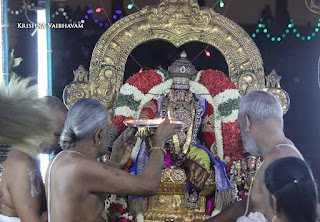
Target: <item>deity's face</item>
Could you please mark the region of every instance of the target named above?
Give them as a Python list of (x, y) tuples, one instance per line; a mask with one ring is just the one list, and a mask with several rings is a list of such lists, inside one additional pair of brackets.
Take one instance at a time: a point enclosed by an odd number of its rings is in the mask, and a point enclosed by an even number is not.
[(250, 156), (247, 160), (247, 166), (249, 171), (253, 171), (256, 170), (256, 161), (258, 161), (254, 158), (250, 158)]
[(188, 90), (184, 90), (172, 89), (170, 93), (170, 100), (174, 102), (185, 102), (190, 103), (192, 99), (192, 93)]
[(175, 93), (177, 100), (178, 101), (185, 101), (186, 92), (183, 90), (177, 90)]

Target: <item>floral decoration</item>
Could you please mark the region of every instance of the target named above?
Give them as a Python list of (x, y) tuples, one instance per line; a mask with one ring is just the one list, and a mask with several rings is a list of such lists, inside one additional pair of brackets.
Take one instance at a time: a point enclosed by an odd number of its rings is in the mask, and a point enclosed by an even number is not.
[(134, 216), (130, 214), (127, 202), (128, 197), (126, 196), (121, 196), (111, 195), (106, 201), (106, 207), (107, 220), (110, 222), (134, 222)]
[[(243, 149), (240, 132), (237, 126), (238, 110), (240, 95), (234, 84), (223, 72), (209, 69), (197, 73), (190, 81), (190, 91), (201, 96), (208, 101), (207, 109), (213, 114), (209, 113), (211, 124), (214, 125), (214, 132), (204, 138), (211, 138), (208, 145), (212, 152), (218, 156), (226, 165), (226, 170), (230, 178), (231, 167), (233, 162), (242, 159)], [(157, 100), (160, 96), (169, 93), (173, 81), (169, 74), (166, 70), (160, 69), (156, 71), (153, 70), (143, 71), (132, 76), (128, 79), (120, 90), (119, 96), (116, 101), (116, 105), (114, 123), (120, 133), (125, 129), (123, 121), (129, 119), (139, 118), (141, 112), (145, 104), (153, 99)], [(123, 217), (120, 215), (126, 215), (127, 209), (116, 201), (111, 203), (109, 213), (118, 211), (115, 217), (119, 221), (124, 218), (122, 221), (130, 221), (130, 218)], [(142, 141), (139, 137), (131, 155), (130, 160), (125, 167), (128, 171), (136, 159), (139, 152)], [(137, 221), (143, 221), (143, 215), (139, 214), (135, 216)]]
[(237, 125), (237, 120), (236, 122), (230, 123), (222, 123), (222, 134), (224, 146), (228, 149), (224, 149), (224, 154), (230, 158), (228, 163), (226, 163), (226, 170), (228, 174), (229, 179), (230, 177), (230, 170), (233, 162), (239, 160), (241, 160), (243, 157), (244, 150), (242, 142), (241, 137), (240, 131)]
[(233, 83), (230, 78), (227, 77), (223, 72), (216, 70), (208, 69), (210, 70), (205, 70), (203, 71), (198, 73), (199, 77), (197, 77), (199, 83), (205, 86), (209, 91), (211, 95), (217, 95), (227, 89), (236, 89), (235, 85)]
[(147, 70), (138, 73), (128, 78), (129, 79), (125, 82), (133, 86), (137, 87), (143, 94), (147, 94), (150, 90), (153, 87), (163, 82), (163, 77), (156, 72), (158, 71), (152, 70)]

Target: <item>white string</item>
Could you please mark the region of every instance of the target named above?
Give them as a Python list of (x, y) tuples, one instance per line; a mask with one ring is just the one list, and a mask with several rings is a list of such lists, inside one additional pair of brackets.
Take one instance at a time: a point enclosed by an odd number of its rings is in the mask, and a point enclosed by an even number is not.
[[(293, 145), (289, 144), (279, 144), (275, 147), (279, 148), (279, 146), (287, 146), (293, 149), (298, 153), (302, 160), (304, 160), (303, 156), (302, 155), (298, 149)], [(250, 190), (249, 190), (246, 206), (246, 210), (244, 216), (246, 216), (249, 210), (249, 204), (251, 195), (251, 191), (253, 186), (253, 183), (252, 186)], [(260, 166), (258, 170), (257, 171), (256, 175), (258, 174), (259, 170), (261, 167), (264, 161), (263, 161)]]

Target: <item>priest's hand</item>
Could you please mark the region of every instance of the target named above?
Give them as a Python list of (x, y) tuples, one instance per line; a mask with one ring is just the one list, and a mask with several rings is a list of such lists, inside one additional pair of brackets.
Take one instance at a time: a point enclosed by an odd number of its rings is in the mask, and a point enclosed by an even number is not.
[(108, 165), (109, 166), (117, 168), (122, 168), (129, 159), (133, 148), (136, 142), (137, 137), (136, 139), (135, 135), (138, 129), (129, 127), (114, 141), (112, 151)]

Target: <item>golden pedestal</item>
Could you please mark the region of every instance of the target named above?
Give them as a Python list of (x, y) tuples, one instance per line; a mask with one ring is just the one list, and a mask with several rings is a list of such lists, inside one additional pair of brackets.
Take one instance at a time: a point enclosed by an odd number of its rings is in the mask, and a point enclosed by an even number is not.
[(205, 197), (215, 189), (214, 176), (212, 172), (206, 183), (205, 187), (200, 194), (199, 200), (196, 205), (196, 209), (190, 210), (185, 207), (186, 204), (185, 199), (186, 177), (184, 170), (179, 168), (171, 169), (167, 168), (163, 170), (162, 177), (158, 192), (156, 195), (149, 198), (149, 202), (148, 209), (144, 215), (144, 220), (147, 222), (172, 221), (178, 222), (187, 221), (203, 221), (211, 217), (205, 213), (206, 201)]

